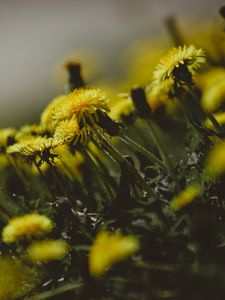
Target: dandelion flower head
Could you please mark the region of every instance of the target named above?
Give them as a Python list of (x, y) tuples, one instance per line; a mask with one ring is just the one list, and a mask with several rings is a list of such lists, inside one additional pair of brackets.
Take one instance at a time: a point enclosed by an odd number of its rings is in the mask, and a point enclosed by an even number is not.
[(224, 156), (225, 150), (225, 140), (214, 145), (207, 155), (205, 167), (205, 174), (210, 177), (215, 178), (216, 178), (224, 173), (225, 173), (225, 154)]
[(54, 113), (52, 117), (55, 123), (65, 119), (69, 119), (74, 116), (81, 127), (81, 123), (84, 127), (88, 123), (94, 125), (98, 122), (98, 114), (96, 113), (101, 113), (105, 114), (108, 112), (107, 99), (104, 93), (99, 89), (80, 88), (75, 90), (66, 96), (65, 100), (60, 104), (58, 109)]
[(39, 157), (41, 161), (42, 162), (46, 161), (47, 162), (54, 159), (55, 155), (50, 152), (58, 145), (54, 143), (54, 142), (53, 138), (39, 136), (35, 137), (31, 137), (27, 139), (23, 140), (8, 147), (7, 152), (7, 153), (14, 154), (18, 154), (32, 161), (36, 159), (36, 157)]
[(153, 85), (163, 89), (168, 89), (168, 87), (173, 87), (174, 83), (180, 84), (187, 83), (192, 84), (192, 77), (195, 73), (205, 61), (205, 52), (201, 49), (196, 49), (194, 45), (187, 46), (185, 45), (174, 48), (165, 55), (160, 61), (155, 70), (153, 74)]
[(34, 288), (38, 283), (40, 279), (40, 275), (35, 268), (24, 264), (22, 261), (17, 258), (14, 258), (1, 256), (0, 259), (0, 300), (13, 300), (23, 296)]
[(54, 227), (54, 224), (47, 216), (36, 213), (30, 213), (32, 214), (28, 214), (21, 216), (16, 217), (11, 219), (7, 225), (3, 228), (2, 235), (2, 240), (7, 244), (15, 242), (20, 240), (24, 238), (28, 238), (29, 239), (35, 237), (39, 237), (44, 235), (47, 233), (51, 232)]
[(61, 106), (60, 104), (65, 102), (66, 96), (64, 95), (60, 95), (52, 100), (47, 106), (44, 110), (41, 115), (41, 119), (40, 124), (44, 129), (49, 131), (50, 132), (54, 131), (54, 129), (56, 125), (53, 116), (57, 110), (58, 110), (62, 107)]
[(16, 134), (15, 137), (16, 141), (19, 141), (31, 138), (32, 136), (36, 137), (37, 136), (41, 136), (45, 134), (46, 133), (44, 129), (44, 128), (37, 124), (29, 124), (22, 126)]
[(188, 205), (194, 201), (200, 194), (200, 188), (197, 184), (193, 185), (195, 184), (188, 186), (176, 196), (173, 198), (170, 204), (170, 206), (175, 212), (180, 210), (184, 207)]
[(97, 236), (90, 250), (89, 257), (89, 266), (90, 274), (96, 277), (100, 276), (106, 272), (109, 267), (113, 264), (126, 258), (136, 252), (139, 248), (139, 243), (137, 238), (133, 236), (127, 235), (129, 236), (122, 235), (120, 232), (110, 233), (106, 231), (101, 231)]
[(207, 72), (205, 76), (202, 80), (203, 81), (202, 94), (201, 104), (205, 111), (212, 112), (217, 112), (223, 110), (224, 110), (225, 104), (225, 70), (220, 68), (216, 68), (212, 70)]
[(69, 247), (67, 243), (65, 241), (61, 240), (46, 240), (42, 241), (38, 241), (33, 243), (27, 248), (27, 252), (32, 261), (39, 262), (47, 262), (49, 261), (62, 259), (68, 252), (69, 251)]
[(53, 137), (57, 144), (69, 144), (74, 143), (75, 145), (78, 141), (82, 144), (86, 143), (90, 134), (90, 130), (88, 126), (81, 128), (79, 126), (77, 121), (74, 116), (70, 119), (67, 119), (60, 121), (55, 130), (54, 135)]
[(0, 129), (0, 152), (5, 152), (6, 149), (14, 140), (16, 132), (16, 129), (12, 128), (2, 128), (4, 129)]
[(129, 96), (130, 95), (124, 94), (120, 95), (120, 99), (112, 105), (110, 115), (112, 118), (113, 119), (117, 121), (122, 121), (127, 119), (133, 115), (134, 115), (135, 109), (132, 101)]

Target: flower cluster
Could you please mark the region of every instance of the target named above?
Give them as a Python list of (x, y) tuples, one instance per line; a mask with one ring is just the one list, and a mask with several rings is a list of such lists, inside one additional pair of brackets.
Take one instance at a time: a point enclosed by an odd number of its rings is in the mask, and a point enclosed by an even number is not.
[[(2, 232), (0, 250), (0, 300), (19, 299), (28, 299), (32, 292), (31, 299), (62, 298), (66, 295), (75, 299), (198, 299), (215, 298), (213, 290), (219, 290), (225, 299), (223, 270), (224, 266), (223, 252), (225, 236), (224, 227), (225, 221), (224, 192), (225, 178), (225, 123), (224, 70), (217, 61), (210, 58), (214, 63), (214, 68), (208, 62), (203, 72), (197, 72), (206, 60), (205, 50), (176, 41), (180, 46), (173, 48), (162, 58), (151, 63), (151, 68), (144, 65), (144, 72), (150, 80), (153, 71), (153, 78), (151, 83), (140, 80), (139, 85), (127, 86), (127, 82), (112, 83), (113, 88), (104, 83), (102, 89), (86, 86), (81, 74), (81, 65), (71, 61), (65, 65), (69, 73), (68, 90), (51, 101), (43, 111), (37, 124), (26, 124), (18, 129), (4, 128), (0, 130), (0, 224)], [(132, 83), (141, 75), (132, 72)], [(106, 98), (105, 89), (110, 96)], [(127, 92), (121, 93), (121, 87)]]

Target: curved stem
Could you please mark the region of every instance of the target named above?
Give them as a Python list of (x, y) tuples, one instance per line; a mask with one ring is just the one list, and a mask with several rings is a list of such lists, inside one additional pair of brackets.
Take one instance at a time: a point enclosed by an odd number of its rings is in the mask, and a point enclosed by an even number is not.
[(144, 147), (141, 145), (135, 142), (135, 141), (124, 134), (123, 133), (122, 137), (118, 137), (120, 140), (128, 145), (130, 145), (137, 151), (142, 153), (154, 164), (159, 166), (162, 170), (167, 171), (167, 169), (164, 163), (153, 154)]
[(39, 174), (41, 179), (50, 195), (51, 195), (52, 200), (55, 201), (56, 199), (56, 197), (54, 193), (51, 189), (43, 173), (35, 159), (33, 161), (36, 168)]
[(101, 141), (103, 145), (105, 148), (114, 159), (120, 164), (125, 164), (127, 168), (127, 169), (133, 177), (137, 179), (137, 180), (141, 185), (144, 190), (150, 194), (154, 193), (153, 192), (145, 181), (135, 168), (126, 158), (121, 155), (119, 151), (112, 146), (110, 142), (106, 139), (104, 135), (103, 135), (98, 131), (96, 130), (95, 132), (97, 136)]
[(103, 191), (107, 196), (108, 200), (110, 200), (112, 199), (111, 188), (107, 186), (107, 185), (103, 177), (95, 163), (90, 155), (86, 149), (82, 149), (81, 151), (87, 160), (90, 164), (93, 169), (93, 170), (97, 176), (100, 185)]

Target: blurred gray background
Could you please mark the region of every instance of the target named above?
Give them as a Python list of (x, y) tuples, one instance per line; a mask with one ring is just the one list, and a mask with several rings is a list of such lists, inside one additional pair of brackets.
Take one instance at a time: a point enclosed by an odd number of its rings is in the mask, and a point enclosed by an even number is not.
[(171, 15), (213, 18), (218, 14), (218, 9), (225, 1), (218, 0), (121, 0), (15, 0), (0, 0), (0, 126), (18, 125), (28, 122), (37, 120), (37, 114), (41, 112), (44, 106), (58, 93), (63, 91), (62, 83), (57, 83), (57, 67), (68, 54), (76, 50), (80, 53), (84, 49), (89, 49), (98, 56), (105, 66), (99, 76), (109, 77), (117, 73), (117, 59), (126, 47), (135, 39), (163, 30), (162, 21), (166, 16)]

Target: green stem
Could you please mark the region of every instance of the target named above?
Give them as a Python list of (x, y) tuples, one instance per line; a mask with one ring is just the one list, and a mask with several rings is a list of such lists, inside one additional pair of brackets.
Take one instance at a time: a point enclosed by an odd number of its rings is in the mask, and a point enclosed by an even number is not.
[(179, 190), (179, 185), (178, 180), (174, 171), (173, 166), (168, 154), (165, 149), (155, 129), (154, 125), (150, 119), (146, 119), (148, 125), (150, 129), (151, 136), (159, 152), (162, 159), (163, 159), (168, 171), (170, 175), (173, 179), (176, 185), (177, 190)]
[(84, 285), (82, 282), (70, 282), (72, 283), (65, 284), (56, 288), (53, 290), (48, 291), (37, 295), (32, 296), (27, 298), (27, 300), (43, 300), (51, 298), (67, 292), (76, 290), (80, 288)]
[(117, 187), (116, 181), (112, 178), (111, 177), (108, 171), (105, 167), (104, 165), (98, 157), (89, 149), (87, 151), (93, 159), (93, 162), (95, 162), (97, 169), (98, 167), (99, 172), (105, 183), (106, 187), (110, 194), (112, 199), (115, 197), (115, 193), (114, 192)]
[[(112, 189), (112, 191), (115, 191), (117, 188), (117, 183), (115, 179), (111, 176), (107, 168), (104, 163), (96, 153), (95, 154), (89, 147), (88, 152), (90, 152), (100, 169), (103, 176), (106, 178), (110, 185)], [(92, 139), (93, 144), (99, 149), (99, 145), (93, 140)]]
[(42, 181), (50, 195), (53, 201), (53, 203), (56, 199), (56, 197), (54, 193), (50, 187), (43, 173), (35, 159), (34, 158), (33, 162), (39, 174)]
[(141, 184), (142, 188), (150, 194), (154, 193), (153, 192), (145, 181), (135, 168), (126, 158), (121, 155), (119, 151), (112, 146), (110, 142), (106, 139), (104, 135), (103, 135), (98, 131), (96, 130), (95, 132), (97, 136), (100, 140), (105, 148), (114, 159), (121, 165), (121, 164), (125, 164), (127, 168), (127, 169), (133, 177), (137, 179), (137, 181)]
[(6, 155), (8, 161), (15, 171), (15, 172), (23, 185), (25, 190), (28, 196), (29, 195), (31, 194), (29, 190), (30, 185), (28, 181), (24, 175), (23, 173), (18, 166), (18, 165), (15, 158), (11, 155), (10, 154)]
[[(221, 133), (221, 126), (214, 116), (210, 113), (206, 113), (202, 108), (202, 111), (205, 115), (206, 119), (208, 117), (212, 123), (214, 127), (217, 131), (219, 133)], [(187, 90), (189, 94), (190, 94), (197, 104), (199, 103), (199, 101), (196, 95), (191, 89), (192, 88), (188, 88)]]
[(106, 194), (109, 201), (112, 199), (111, 189), (107, 186), (103, 176), (102, 175), (99, 170), (92, 158), (88, 152), (84, 147), (81, 151), (91, 166), (93, 170), (97, 176), (99, 183), (104, 193)]
[(139, 144), (135, 142), (135, 141), (124, 134), (123, 133), (122, 137), (119, 137), (120, 140), (128, 145), (131, 145), (136, 151), (140, 152), (146, 156), (152, 163), (159, 166), (162, 170), (167, 171), (167, 169), (164, 163), (153, 154), (146, 149), (146, 148)]
[(62, 184), (60, 180), (60, 178), (59, 178), (54, 166), (53, 166), (51, 162), (48, 162), (49, 165), (55, 180), (55, 181), (59, 188), (62, 192), (64, 197), (68, 199), (69, 199), (69, 197)]

